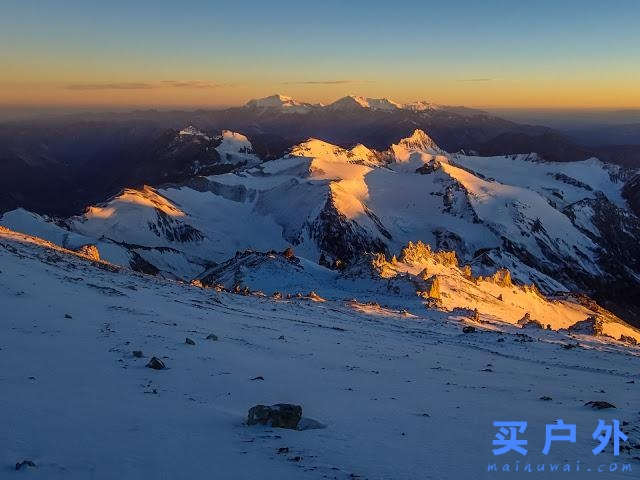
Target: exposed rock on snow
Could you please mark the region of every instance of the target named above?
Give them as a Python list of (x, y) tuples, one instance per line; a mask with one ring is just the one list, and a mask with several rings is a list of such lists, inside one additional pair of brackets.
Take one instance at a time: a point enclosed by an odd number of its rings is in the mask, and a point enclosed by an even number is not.
[(88, 244), (81, 247), (77, 250), (78, 253), (87, 257), (93, 260), (100, 260), (99, 250), (98, 249), (96, 245), (90, 244)]
[(307, 298), (315, 302), (325, 302), (326, 300), (320, 296), (314, 291), (310, 291), (307, 295), (306, 298)]
[(163, 361), (154, 356), (150, 360), (145, 367), (150, 368), (156, 370), (162, 370), (166, 368), (166, 367)]
[(302, 407), (298, 405), (281, 403), (270, 406), (258, 405), (250, 408), (247, 417), (247, 425), (266, 425), (277, 428), (293, 429), (297, 429), (299, 423), (302, 417)]
[(602, 410), (603, 409), (616, 408), (615, 405), (605, 401), (589, 401), (585, 403), (585, 406), (588, 406), (594, 409)]
[(586, 319), (578, 322), (568, 327), (568, 330), (572, 332), (581, 333), (591, 335), (601, 335), (604, 329), (603, 327), (604, 323), (602, 319), (600, 319), (593, 315)]
[(622, 342), (627, 343), (631, 345), (637, 345), (638, 343), (638, 339), (637, 341), (634, 337), (621, 334), (619, 340)]
[(15, 464), (15, 470), (18, 471), (25, 467), (36, 467), (36, 463), (31, 460), (26, 459)]
[(544, 325), (540, 322), (538, 320), (532, 319), (530, 314), (528, 312), (516, 323), (519, 325), (523, 328), (535, 328), (544, 329)]

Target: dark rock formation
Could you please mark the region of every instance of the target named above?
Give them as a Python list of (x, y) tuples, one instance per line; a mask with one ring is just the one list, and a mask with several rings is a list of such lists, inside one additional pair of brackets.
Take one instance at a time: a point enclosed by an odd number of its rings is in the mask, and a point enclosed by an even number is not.
[(302, 417), (302, 406), (291, 404), (276, 404), (271, 406), (257, 405), (249, 409), (247, 420), (247, 425), (267, 425), (278, 428), (296, 429)]
[(157, 370), (167, 369), (166, 368), (165, 364), (161, 360), (154, 356), (150, 360), (145, 367)]
[(603, 409), (616, 408), (615, 405), (605, 401), (590, 401), (585, 403), (585, 406), (588, 406), (594, 409), (598, 409), (599, 410)]

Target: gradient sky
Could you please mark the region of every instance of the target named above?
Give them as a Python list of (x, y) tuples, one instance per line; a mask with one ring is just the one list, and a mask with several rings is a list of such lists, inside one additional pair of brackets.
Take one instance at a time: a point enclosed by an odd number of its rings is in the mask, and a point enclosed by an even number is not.
[(279, 92), (305, 101), (328, 102), (348, 93), (389, 97), (401, 102), (423, 99), (439, 103), (485, 107), (640, 107), (640, 0), (597, 1), (593, 0), (533, 1), (494, 0), (474, 1), (259, 1), (101, 1), (1, 0), (0, 5), (0, 105), (68, 106), (221, 106), (243, 104), (247, 99)]

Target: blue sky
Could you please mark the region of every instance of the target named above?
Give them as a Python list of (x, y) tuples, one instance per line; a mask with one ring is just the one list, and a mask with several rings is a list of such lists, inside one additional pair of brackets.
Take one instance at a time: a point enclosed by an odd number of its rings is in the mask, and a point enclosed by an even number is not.
[[(40, 95), (70, 85), (110, 84), (131, 85), (170, 80), (210, 83), (218, 103), (236, 103), (242, 95), (288, 90), (311, 101), (335, 97), (339, 90), (394, 96), (402, 100), (417, 97), (452, 103), (516, 106), (527, 104), (557, 89), (556, 98), (593, 95), (614, 106), (612, 89), (616, 89), (637, 107), (640, 101), (632, 86), (640, 80), (640, 1), (597, 2), (592, 0), (519, 2), (491, 0), (480, 2), (335, 2), (202, 2), (136, 2), (24, 1), (4, 0), (0, 9), (0, 59), (6, 67), (0, 75), (0, 87), (15, 94), (18, 83)], [(517, 100), (528, 91), (531, 97)], [(507, 102), (498, 99), (501, 90)]]

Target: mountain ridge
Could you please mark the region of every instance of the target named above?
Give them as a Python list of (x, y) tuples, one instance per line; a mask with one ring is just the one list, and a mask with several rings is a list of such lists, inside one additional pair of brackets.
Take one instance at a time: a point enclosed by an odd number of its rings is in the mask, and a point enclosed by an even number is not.
[[(446, 153), (425, 133), (417, 128), (411, 135), (380, 152), (362, 145), (347, 149), (313, 138), (292, 147), (287, 154), (276, 160), (254, 164), (245, 161), (234, 171), (219, 175), (196, 174), (183, 181), (139, 190), (129, 188), (109, 201), (61, 222), (62, 228), (85, 238), (92, 238), (104, 257), (125, 265), (140, 259), (171, 278), (193, 279), (211, 264), (224, 262), (238, 250), (282, 250), (291, 245), (307, 260), (339, 269), (357, 262), (361, 255), (374, 252), (392, 256), (412, 241), (423, 241), (437, 250), (450, 250), (481, 275), (507, 267), (515, 281), (524, 284), (536, 283), (544, 293), (553, 294), (559, 291), (588, 291), (607, 304), (607, 298), (625, 304), (607, 284), (635, 286), (634, 273), (640, 271), (640, 252), (633, 244), (640, 236), (640, 228), (622, 196), (624, 177), (622, 170), (593, 159), (576, 164), (543, 162), (531, 155), (483, 157)], [(20, 221), (24, 214), (11, 212), (1, 218), (7, 226), (41, 224), (41, 220)], [(241, 155), (253, 155), (245, 137), (226, 132)], [(606, 219), (619, 223), (620, 236), (609, 234)], [(613, 254), (622, 248), (624, 255)]]

